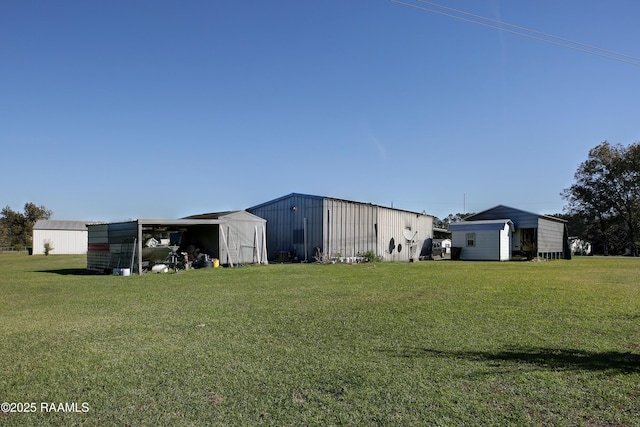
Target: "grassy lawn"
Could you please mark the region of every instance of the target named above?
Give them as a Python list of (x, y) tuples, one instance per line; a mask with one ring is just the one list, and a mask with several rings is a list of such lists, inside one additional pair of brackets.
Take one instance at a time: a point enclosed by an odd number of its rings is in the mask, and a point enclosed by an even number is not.
[[(384, 263), (353, 265), (284, 265), (191, 271), (174, 274), (123, 277), (84, 275), (85, 256), (29, 256), (0, 253), (0, 402), (36, 402), (36, 413), (0, 413), (0, 425), (378, 425), (533, 425), (640, 426), (640, 259), (619, 258), (576, 258), (570, 261), (501, 263), (461, 262)], [(88, 404), (88, 413), (41, 412), (41, 403), (75, 402)]]

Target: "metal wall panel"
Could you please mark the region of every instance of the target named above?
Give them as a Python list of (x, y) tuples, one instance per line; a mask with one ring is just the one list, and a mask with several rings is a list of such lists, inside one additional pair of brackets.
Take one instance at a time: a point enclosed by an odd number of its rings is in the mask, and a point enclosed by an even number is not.
[[(432, 216), (382, 207), (378, 207), (378, 238), (379, 254), (384, 260), (395, 261), (407, 261), (413, 256), (417, 259), (424, 240), (433, 238), (433, 218)], [(405, 238), (405, 230), (415, 236), (412, 243)]]
[(326, 249), (325, 254), (331, 257), (352, 257), (361, 255), (368, 251), (377, 251), (376, 236), (377, 206), (349, 201), (326, 198), (324, 204), (323, 221), (326, 225), (325, 230), (324, 245)]
[(562, 223), (540, 218), (538, 224), (538, 253), (562, 253), (564, 249), (564, 243), (563, 239), (564, 233), (564, 223)]
[(323, 238), (323, 217), (322, 213), (323, 201), (321, 197), (296, 194), (292, 194), (247, 210), (251, 213), (266, 220), (267, 249), (270, 261), (276, 259), (279, 252), (288, 252), (295, 255), (301, 260), (305, 260), (305, 249), (304, 238), (306, 229), (306, 256), (309, 261), (313, 261), (314, 248), (318, 247), (322, 250), (324, 245)]
[(45, 243), (49, 243), (53, 248), (52, 254), (83, 254), (87, 252), (88, 236), (88, 232), (79, 230), (47, 230), (41, 229), (39, 230), (33, 229), (33, 255), (44, 254), (44, 247)]

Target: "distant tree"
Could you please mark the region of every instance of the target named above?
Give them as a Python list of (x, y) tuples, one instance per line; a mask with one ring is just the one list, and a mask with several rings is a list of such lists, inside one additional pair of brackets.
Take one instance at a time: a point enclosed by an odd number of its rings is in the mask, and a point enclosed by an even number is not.
[(630, 248), (635, 257), (638, 253), (638, 240), (640, 229), (640, 143), (634, 143), (628, 146), (612, 145), (605, 141), (589, 151), (589, 155), (586, 161), (580, 164), (574, 175), (575, 183), (560, 194), (567, 202), (566, 211), (589, 219), (594, 228), (598, 230), (604, 253), (609, 254), (609, 240), (620, 240), (619, 234), (623, 234), (626, 246)]
[(5, 222), (0, 221), (0, 247), (8, 246), (12, 246), (9, 243), (8, 235), (8, 231), (4, 223)]
[(469, 216), (476, 214), (474, 213), (458, 213), (454, 214), (449, 214), (445, 219), (440, 219), (436, 217), (434, 220), (434, 227), (439, 228), (447, 229), (450, 223), (458, 222)]
[(14, 211), (7, 205), (0, 213), (0, 237), (4, 234), (3, 243), (7, 246), (31, 246), (33, 226), (40, 219), (49, 219), (53, 212), (43, 206), (37, 206), (32, 203), (26, 203), (24, 207), (24, 213)]

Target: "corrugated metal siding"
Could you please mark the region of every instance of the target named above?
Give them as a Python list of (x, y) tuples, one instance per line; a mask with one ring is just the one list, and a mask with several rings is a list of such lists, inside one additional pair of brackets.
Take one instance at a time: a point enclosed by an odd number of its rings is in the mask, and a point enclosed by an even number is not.
[(548, 220), (543, 218), (539, 218), (538, 227), (538, 235), (537, 239), (538, 243), (538, 253), (561, 253), (564, 249), (563, 239), (564, 233), (564, 223), (557, 222)]
[(87, 269), (97, 271), (104, 272), (109, 268), (111, 256), (108, 245), (109, 241), (108, 236), (108, 224), (101, 224), (97, 225), (92, 225), (88, 226), (88, 241), (87, 264)]
[(108, 238), (110, 253), (110, 263), (109, 268), (120, 268), (129, 267), (131, 260), (131, 256), (134, 249), (134, 242), (138, 237), (138, 224), (137, 220), (132, 222), (114, 223), (108, 225)]
[[(412, 254), (410, 249), (411, 243), (406, 240), (404, 236), (404, 229), (409, 230), (413, 233), (417, 233), (414, 238), (415, 250), (419, 253), (415, 254), (416, 259), (419, 254), (422, 244), (426, 239), (433, 238), (433, 217), (425, 215), (382, 207), (378, 207), (378, 253), (384, 260), (393, 261), (408, 261)], [(391, 239), (395, 243), (391, 246)]]
[(370, 250), (376, 252), (376, 238), (377, 206), (350, 202), (342, 200), (327, 198), (324, 203), (325, 240), (324, 248), (327, 248), (327, 255), (334, 257), (338, 256), (349, 257), (357, 256)]
[(294, 194), (248, 209), (250, 213), (266, 220), (267, 248), (270, 260), (275, 259), (278, 252), (286, 251), (297, 255), (300, 259), (304, 259), (304, 238), (305, 218), (307, 218), (307, 256), (311, 260), (313, 256), (313, 248), (317, 247), (324, 248), (323, 236), (323, 201), (321, 197)]
[[(418, 231), (415, 244), (418, 257), (422, 241), (433, 236), (433, 217), (416, 213), (381, 207), (376, 205), (339, 199), (297, 194), (296, 193), (248, 209), (248, 211), (267, 220), (267, 242), (270, 260), (274, 258), (277, 252), (284, 251), (295, 253), (304, 260), (304, 218), (307, 218), (307, 258), (313, 261), (314, 248), (318, 247), (325, 256), (338, 256), (351, 257), (372, 250), (379, 256), (386, 260), (408, 260), (410, 256), (410, 248), (403, 235), (405, 228)], [(402, 250), (397, 252), (397, 246), (389, 252), (389, 242), (392, 237), (397, 244), (402, 245)]]
[(33, 229), (33, 255), (44, 254), (44, 244), (49, 243), (53, 248), (52, 254), (82, 254), (87, 253), (88, 235), (87, 231), (68, 229)]

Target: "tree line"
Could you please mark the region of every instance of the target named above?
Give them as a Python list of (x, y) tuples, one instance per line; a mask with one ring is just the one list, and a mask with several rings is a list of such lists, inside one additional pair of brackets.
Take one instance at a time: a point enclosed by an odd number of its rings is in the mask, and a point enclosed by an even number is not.
[(43, 219), (50, 219), (52, 215), (52, 211), (43, 206), (37, 206), (30, 202), (25, 204), (23, 212), (18, 212), (13, 210), (7, 205), (0, 213), (0, 247), (15, 247), (19, 249), (26, 247), (32, 246), (32, 235), (33, 227), (38, 220)]

